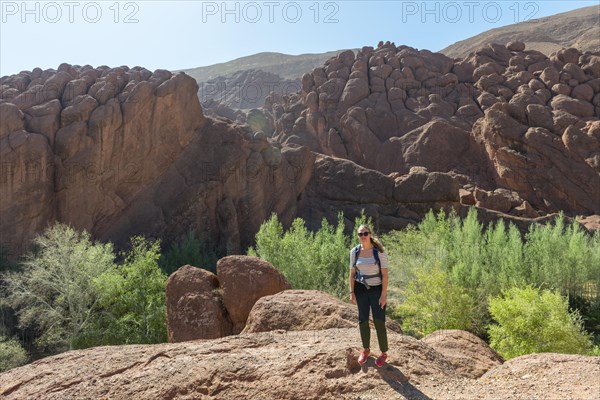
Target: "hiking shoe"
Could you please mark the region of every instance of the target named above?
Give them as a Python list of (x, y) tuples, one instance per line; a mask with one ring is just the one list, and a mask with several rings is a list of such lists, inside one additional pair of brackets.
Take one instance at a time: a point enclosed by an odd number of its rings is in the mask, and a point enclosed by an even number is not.
[(378, 367), (382, 367), (385, 363), (387, 358), (387, 354), (385, 353), (383, 353), (376, 359), (375, 364)]
[(358, 358), (358, 363), (361, 365), (365, 364), (370, 354), (370, 350), (366, 349), (363, 349), (360, 354)]

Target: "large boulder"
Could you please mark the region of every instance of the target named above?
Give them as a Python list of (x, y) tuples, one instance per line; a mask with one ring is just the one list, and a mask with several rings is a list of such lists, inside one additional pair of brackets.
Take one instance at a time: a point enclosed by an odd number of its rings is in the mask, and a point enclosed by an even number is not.
[(291, 288), (284, 276), (268, 262), (255, 257), (247, 256), (228, 256), (219, 260), (217, 264), (217, 277), (223, 288), (223, 299), (224, 305), (233, 324), (233, 332), (238, 333), (243, 330), (251, 310), (255, 303), (264, 296), (272, 295)]
[(189, 265), (184, 265), (169, 277), (166, 288), (167, 324), (168, 339), (170, 343), (201, 339), (211, 339), (223, 337), (232, 334), (232, 324), (224, 307), (219, 282), (214, 274), (206, 270)]
[[(331, 295), (314, 290), (287, 290), (277, 294), (263, 297), (257, 301), (252, 309), (242, 333), (265, 332), (281, 329), (288, 331), (313, 330), (320, 330), (334, 328), (349, 328), (358, 326), (358, 316), (356, 306), (342, 301)], [(400, 326), (390, 318), (386, 318), (386, 325), (389, 330), (400, 333), (402, 332)]]
[(468, 378), (478, 378), (491, 369), (503, 363), (503, 358), (492, 349), (480, 338), (469, 332), (458, 330), (442, 330), (431, 333), (420, 340), (445, 356), (456, 368), (458, 374)]

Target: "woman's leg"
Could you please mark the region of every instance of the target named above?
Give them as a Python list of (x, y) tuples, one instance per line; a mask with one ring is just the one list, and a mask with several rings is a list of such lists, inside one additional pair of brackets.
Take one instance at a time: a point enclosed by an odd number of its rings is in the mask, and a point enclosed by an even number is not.
[(356, 301), (358, 308), (359, 329), (363, 346), (366, 349), (370, 348), (370, 338), (369, 315), (370, 304), (369, 295), (367, 289), (362, 285), (356, 282), (355, 287), (355, 293)]
[(378, 340), (379, 347), (382, 353), (386, 353), (388, 349), (388, 344), (386, 328), (385, 323), (385, 313), (387, 305), (382, 308), (379, 304), (379, 300), (381, 295), (382, 290), (381, 285), (372, 289), (376, 289), (369, 297), (369, 304), (373, 314), (373, 319)]

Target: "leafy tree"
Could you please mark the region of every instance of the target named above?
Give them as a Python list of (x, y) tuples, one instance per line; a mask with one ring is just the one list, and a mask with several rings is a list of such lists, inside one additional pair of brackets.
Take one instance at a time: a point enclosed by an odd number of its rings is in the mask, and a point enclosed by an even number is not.
[(490, 345), (506, 359), (530, 353), (547, 352), (554, 352), (572, 354), (586, 354), (592, 351), (590, 336), (583, 328), (583, 322), (578, 312), (569, 312), (568, 301), (558, 293), (547, 290), (542, 290), (530, 286), (523, 288), (512, 288), (504, 292), (502, 296), (492, 298), (489, 302), (490, 312), (497, 324), (489, 325)]
[(36, 344), (41, 348), (51, 350), (60, 350), (72, 347), (74, 338), (78, 336), (90, 320), (93, 309), (100, 298), (99, 292), (93, 283), (94, 279), (112, 267), (115, 261), (112, 244), (93, 243), (88, 232), (79, 233), (64, 224), (56, 224), (34, 239), (34, 250), (26, 256), (19, 271), (4, 273), (4, 279), (8, 293), (7, 302), (16, 310), (21, 328), (36, 327), (38, 334)]
[(19, 366), (26, 364), (28, 360), (27, 352), (25, 350), (17, 340), (12, 339), (8, 339), (3, 336), (0, 336), (0, 373)]
[(257, 256), (270, 262), (282, 273), (294, 288), (321, 290), (342, 298), (347, 298), (349, 251), (349, 239), (344, 233), (344, 224), (343, 215), (339, 213), (337, 226), (333, 226), (323, 219), (321, 227), (317, 232), (313, 233), (306, 228), (303, 220), (299, 218), (294, 220), (290, 229), (285, 232), (275, 213), (262, 225), (256, 236), (256, 248), (250, 248), (247, 254)]
[(471, 330), (475, 314), (475, 302), (464, 289), (452, 282), (446, 273), (437, 264), (431, 271), (423, 270), (417, 271), (413, 280), (407, 285), (404, 295), (404, 301), (392, 311), (392, 317), (402, 320), (403, 331), (418, 337), (422, 337), (437, 330), (446, 329), (452, 329)]
[(160, 256), (160, 245), (159, 241), (151, 242), (142, 237), (136, 236), (131, 239), (131, 249), (124, 255), (124, 264), (112, 267), (94, 280), (94, 286), (101, 295), (93, 321), (81, 334), (77, 339), (76, 343), (77, 347), (86, 347), (110, 344), (155, 343), (166, 342), (166, 318), (165, 291), (167, 278), (158, 265), (158, 260)]

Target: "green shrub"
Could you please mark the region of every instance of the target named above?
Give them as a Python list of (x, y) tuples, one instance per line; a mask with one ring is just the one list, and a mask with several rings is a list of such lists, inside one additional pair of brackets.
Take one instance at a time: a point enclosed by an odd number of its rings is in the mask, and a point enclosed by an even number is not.
[(130, 344), (157, 343), (166, 342), (166, 319), (165, 292), (167, 276), (160, 270), (157, 261), (160, 256), (160, 242), (149, 242), (142, 237), (132, 237), (131, 242), (131, 248), (124, 256), (124, 264), (112, 268), (93, 280), (94, 284), (101, 295), (96, 311), (90, 323), (77, 339), (75, 343), (78, 348), (112, 344)]
[(10, 369), (21, 366), (27, 363), (28, 359), (27, 353), (18, 341), (13, 339), (8, 339), (0, 335), (0, 373), (7, 371)]
[(495, 297), (489, 300), (490, 312), (497, 324), (489, 326), (490, 345), (506, 359), (530, 353), (547, 352), (554, 352), (572, 354), (585, 354), (592, 351), (590, 335), (585, 332), (581, 317), (578, 312), (569, 312), (567, 299), (562, 297), (559, 293), (548, 290), (541, 290), (529, 286), (524, 288), (513, 288), (504, 292), (503, 297)]
[(164, 253), (160, 257), (158, 262), (162, 270), (168, 275), (170, 275), (182, 266), (187, 264), (208, 270), (212, 272), (216, 272), (216, 264), (219, 258), (213, 247), (208, 240), (202, 240), (198, 239), (192, 230), (180, 241), (175, 243)]
[(525, 259), (528, 276), (528, 282), (534, 285), (554, 290), (558, 290), (564, 295), (584, 295), (590, 298), (598, 298), (600, 294), (600, 233), (596, 232), (592, 237), (582, 229), (579, 223), (574, 222), (567, 226), (561, 213), (553, 224), (540, 225), (536, 224), (531, 226), (526, 236), (527, 241), (525, 245)]
[(451, 281), (447, 273), (438, 266), (434, 266), (432, 270), (421, 270), (416, 272), (414, 278), (406, 287), (404, 294), (404, 301), (392, 311), (392, 317), (402, 321), (403, 330), (407, 333), (417, 337), (422, 337), (437, 330), (446, 329), (452, 329), (471, 330), (473, 323), (476, 308), (473, 299), (467, 294), (465, 290)]
[(343, 216), (339, 213), (337, 226), (333, 226), (323, 219), (320, 230), (315, 233), (311, 232), (306, 228), (303, 220), (299, 218), (294, 220), (289, 230), (285, 232), (275, 213), (262, 225), (256, 236), (256, 248), (250, 248), (247, 254), (259, 257), (272, 263), (286, 278), (295, 289), (311, 289), (324, 291), (346, 300), (348, 289), (349, 257), (350, 243), (344, 232)]
[(3, 277), (8, 295), (6, 300), (9, 305), (16, 310), (21, 328), (34, 327), (38, 333), (36, 344), (40, 349), (57, 350), (72, 348), (73, 340), (81, 331), (89, 321), (93, 307), (100, 298), (100, 294), (92, 282), (99, 276), (113, 266), (114, 256), (112, 244), (93, 243), (88, 232), (78, 233), (66, 225), (56, 224), (34, 239), (35, 250), (25, 257), (20, 271), (4, 273)]
[(532, 225), (525, 238), (513, 224), (507, 225), (501, 221), (485, 226), (478, 221), (476, 210), (472, 207), (464, 219), (458, 218), (455, 213), (446, 214), (440, 211), (437, 215), (430, 211), (416, 228), (410, 227), (402, 231), (391, 232), (384, 236), (390, 257), (390, 293), (394, 302), (403, 303), (404, 297), (403, 292), (419, 271), (429, 271), (438, 262), (455, 284), (463, 288), (477, 304), (473, 332), (483, 336), (487, 333), (486, 327), (491, 320), (487, 303), (489, 297), (496, 296), (513, 287), (524, 287), (528, 284), (540, 287), (559, 290), (563, 295), (569, 295), (573, 307), (579, 310), (589, 331), (597, 331), (599, 319), (597, 315), (600, 283), (600, 233), (596, 232), (593, 236), (587, 235), (576, 221), (567, 226), (561, 214), (554, 222), (544, 225)]

